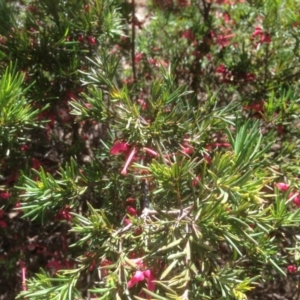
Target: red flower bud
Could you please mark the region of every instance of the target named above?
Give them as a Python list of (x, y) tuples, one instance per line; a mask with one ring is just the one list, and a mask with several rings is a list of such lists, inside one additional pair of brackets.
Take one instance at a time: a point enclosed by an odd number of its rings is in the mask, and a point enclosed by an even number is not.
[(129, 204), (135, 203), (136, 200), (134, 199), (136, 198), (130, 197), (126, 199), (126, 202)]
[(298, 268), (294, 265), (289, 265), (287, 268), (288, 273), (296, 273), (298, 270)]
[(126, 209), (127, 213), (133, 216), (136, 216), (137, 214), (137, 213), (136, 209), (131, 206), (127, 206)]
[(289, 195), (288, 199), (292, 199), (291, 198), (293, 199), (293, 203), (298, 207), (300, 207), (300, 196), (298, 192), (291, 192)]
[(96, 43), (96, 39), (94, 37), (90, 36), (87, 37), (87, 38), (90, 45), (95, 45)]
[(284, 191), (284, 192), (288, 190), (290, 188), (289, 184), (281, 182), (275, 184), (279, 191)]
[(0, 198), (3, 199), (7, 199), (11, 196), (10, 195), (9, 193), (5, 191), (1, 191), (0, 194)]

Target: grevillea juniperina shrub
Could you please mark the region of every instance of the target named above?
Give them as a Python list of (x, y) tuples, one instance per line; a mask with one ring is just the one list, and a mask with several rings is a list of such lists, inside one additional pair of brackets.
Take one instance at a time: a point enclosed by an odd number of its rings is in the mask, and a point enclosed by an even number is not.
[(273, 1), (151, 1), (147, 2), (115, 0), (51, 0), (25, 1), (18, 4), (0, 0), (0, 106), (1, 179), (0, 194), (0, 263), (3, 269), (0, 291), (6, 298), (35, 299), (249, 299), (261, 285), (281, 281), (288, 275), (291, 293), (295, 297), (299, 259), (298, 225), (300, 220), (299, 167), (299, 99), (298, 66), (299, 4), (287, 0)]

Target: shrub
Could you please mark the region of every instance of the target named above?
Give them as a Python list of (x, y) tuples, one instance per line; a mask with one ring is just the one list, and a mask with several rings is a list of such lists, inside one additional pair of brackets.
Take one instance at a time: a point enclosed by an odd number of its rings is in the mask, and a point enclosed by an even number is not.
[(3, 233), (2, 263), (8, 263), (4, 281), (15, 277), (17, 261), (20, 276), (11, 288), (23, 299), (158, 299), (245, 299), (258, 284), (297, 273), (299, 260), (297, 235), (299, 222), (298, 149), (298, 30), (298, 5), (289, 1), (155, 1), (147, 4), (148, 16), (144, 22), (135, 13), (135, 4), (117, 0), (97, 1), (81, 1), (40, 0), (17, 7), (0, 0), (1, 108), (1, 194), (0, 229)]

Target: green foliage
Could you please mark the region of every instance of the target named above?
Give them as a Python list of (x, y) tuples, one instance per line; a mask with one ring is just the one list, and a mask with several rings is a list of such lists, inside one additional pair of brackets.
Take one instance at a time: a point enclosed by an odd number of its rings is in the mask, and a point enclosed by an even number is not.
[[(71, 280), (67, 279), (63, 276), (59, 276), (59, 274), (57, 278), (51, 280), (43, 270), (40, 271), (42, 272), (36, 276), (38, 277), (28, 281), (28, 288), (32, 287), (36, 290), (34, 293), (30, 292), (29, 294), (31, 299), (39, 299), (44, 298), (51, 299), (79, 299), (80, 294), (75, 288), (76, 283), (77, 279), (75, 275)], [(19, 296), (15, 299), (19, 299)], [(57, 285), (58, 282), (59, 288)]]
[(23, 204), (20, 208), (24, 213), (24, 217), (31, 216), (32, 221), (33, 220), (40, 216), (44, 219), (45, 213), (50, 213), (57, 207), (63, 207), (63, 204), (67, 204), (72, 207), (77, 205), (71, 200), (75, 200), (83, 194), (87, 188), (84, 181), (84, 177), (80, 176), (78, 169), (74, 160), (71, 160), (70, 164), (66, 164), (57, 174), (61, 179), (55, 178), (50, 174), (45, 172), (45, 171), (42, 167), (40, 171), (33, 170), (33, 174), (37, 176), (34, 181), (28, 177), (24, 176), (24, 184), (21, 188), (25, 188), (27, 192), (22, 195), (23, 199)]
[(29, 86), (25, 90), (22, 86), (24, 79), (24, 74), (20, 72), (17, 72), (17, 66), (11, 63), (9, 67), (7, 67), (0, 81), (0, 139), (2, 155), (8, 154), (12, 149), (27, 140), (28, 131), (37, 125), (35, 118), (40, 111), (32, 109), (30, 101), (26, 98), (26, 94), (28, 94)]

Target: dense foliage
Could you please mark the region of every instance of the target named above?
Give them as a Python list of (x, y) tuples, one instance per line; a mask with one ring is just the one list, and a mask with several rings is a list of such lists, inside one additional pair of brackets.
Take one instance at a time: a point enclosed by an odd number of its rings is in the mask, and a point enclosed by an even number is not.
[(210, 0), (137, 1), (113, 0), (47, 0), (11, 2), (0, 0), (0, 139), (1, 171), (0, 202), (1, 264), (2, 270), (0, 294), (21, 299), (246, 299), (260, 285), (289, 276), (291, 287), (296, 289), (299, 255), (300, 194), (299, 189), (299, 32), (300, 28), (299, 5), (292, 0)]

